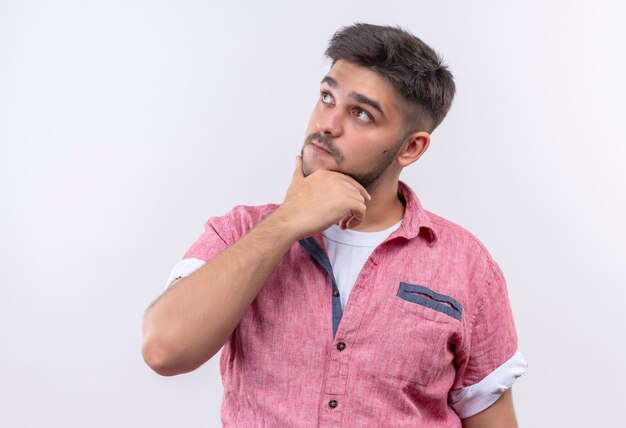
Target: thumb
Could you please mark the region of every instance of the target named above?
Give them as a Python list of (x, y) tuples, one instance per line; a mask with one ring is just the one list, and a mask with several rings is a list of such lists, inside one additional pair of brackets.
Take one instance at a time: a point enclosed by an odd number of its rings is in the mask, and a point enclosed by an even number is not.
[(304, 175), (302, 167), (302, 158), (299, 154), (295, 159), (295, 167), (293, 175), (292, 181), (299, 180), (305, 177), (304, 176)]

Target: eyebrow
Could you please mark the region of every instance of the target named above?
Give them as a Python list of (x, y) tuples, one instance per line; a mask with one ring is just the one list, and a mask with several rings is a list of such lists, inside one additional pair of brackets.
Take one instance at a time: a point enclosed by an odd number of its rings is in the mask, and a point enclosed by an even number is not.
[(361, 94), (354, 92), (350, 92), (349, 96), (354, 99), (358, 102), (364, 104), (369, 105), (379, 111), (382, 116), (385, 117), (385, 115), (380, 105), (377, 101), (371, 99)]
[[(384, 117), (386, 117), (381, 107), (379, 102), (373, 100), (362, 94), (355, 92), (351, 92), (348, 96), (358, 102), (364, 104), (368, 105), (374, 108)], [(326, 76), (321, 80), (320, 85), (325, 83), (332, 88), (336, 88), (338, 85), (337, 81), (333, 78), (329, 76)]]
[(327, 84), (331, 87), (334, 88), (338, 86), (337, 81), (333, 78), (327, 75), (321, 80), (320, 84), (326, 83)]

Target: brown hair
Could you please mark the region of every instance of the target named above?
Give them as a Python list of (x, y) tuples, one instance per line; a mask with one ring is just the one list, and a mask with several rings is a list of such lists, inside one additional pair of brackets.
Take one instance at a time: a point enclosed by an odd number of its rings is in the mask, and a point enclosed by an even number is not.
[(441, 58), (431, 47), (415, 36), (399, 27), (381, 26), (362, 23), (358, 23), (341, 28), (334, 34), (324, 54), (332, 60), (333, 65), (340, 59), (351, 63), (369, 68), (391, 82), (400, 96), (402, 109), (405, 117), (405, 129), (407, 133), (418, 131), (432, 132), (443, 120), (450, 108), (455, 92), (454, 78)]

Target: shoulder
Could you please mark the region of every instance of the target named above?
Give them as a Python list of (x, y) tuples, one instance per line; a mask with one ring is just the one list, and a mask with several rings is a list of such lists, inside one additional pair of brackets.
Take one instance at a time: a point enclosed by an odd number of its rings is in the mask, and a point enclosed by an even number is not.
[(437, 245), (434, 247), (439, 247), (439, 251), (449, 253), (453, 259), (463, 259), (464, 263), (470, 264), (476, 266), (477, 264), (484, 268), (486, 273), (498, 271), (499, 269), (491, 254), (483, 243), (471, 232), (458, 224), (429, 211), (424, 210), (431, 223), (437, 237)]
[(229, 244), (231, 244), (245, 234), (275, 210), (280, 205), (276, 204), (266, 204), (258, 206), (237, 205), (224, 215), (209, 218), (205, 223), (205, 228), (212, 228)]
[(246, 225), (254, 225), (259, 222), (277, 208), (279, 204), (267, 204), (263, 205), (255, 206), (242, 205), (238, 205), (234, 207), (227, 213), (219, 217), (213, 217), (213, 219), (229, 222), (234, 222)]

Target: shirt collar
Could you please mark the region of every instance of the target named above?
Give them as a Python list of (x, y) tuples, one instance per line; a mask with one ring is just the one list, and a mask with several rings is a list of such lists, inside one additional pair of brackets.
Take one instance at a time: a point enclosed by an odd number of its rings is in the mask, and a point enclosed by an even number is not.
[(409, 186), (402, 181), (398, 181), (398, 194), (404, 200), (405, 212), (401, 226), (388, 238), (403, 237), (407, 239), (411, 239), (420, 236), (427, 240), (428, 245), (434, 245), (437, 240), (437, 234), (429, 217), (427, 212), (423, 208), (418, 198)]
[[(435, 245), (437, 239), (437, 235), (428, 214), (423, 208), (418, 198), (409, 186), (400, 180), (398, 182), (398, 194), (401, 198), (405, 206), (404, 216), (400, 227), (390, 234), (386, 240), (401, 237), (407, 239), (411, 239), (420, 236), (426, 240), (429, 246)], [(312, 237), (322, 249), (326, 249), (323, 240), (322, 233), (315, 233)]]

